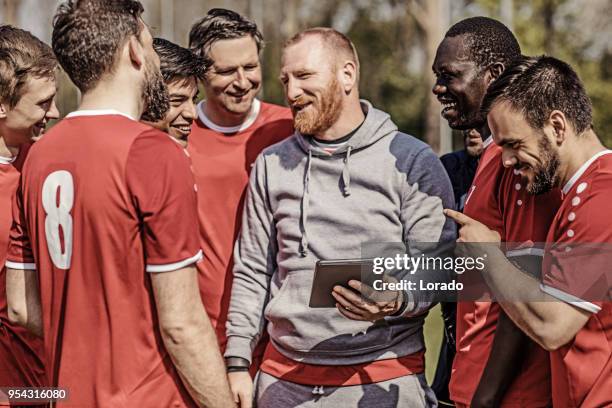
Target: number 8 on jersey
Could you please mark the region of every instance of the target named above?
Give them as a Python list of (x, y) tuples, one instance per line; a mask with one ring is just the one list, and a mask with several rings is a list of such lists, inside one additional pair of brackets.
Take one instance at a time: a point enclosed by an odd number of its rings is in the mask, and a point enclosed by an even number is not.
[(46, 214), (45, 223), (45, 234), (49, 253), (53, 263), (58, 269), (66, 270), (70, 268), (72, 251), (72, 234), (73, 230), (72, 225), (73, 221), (70, 212), (72, 210), (74, 202), (74, 185), (72, 176), (68, 171), (62, 170), (58, 170), (48, 175), (43, 184), (42, 193), (42, 205)]

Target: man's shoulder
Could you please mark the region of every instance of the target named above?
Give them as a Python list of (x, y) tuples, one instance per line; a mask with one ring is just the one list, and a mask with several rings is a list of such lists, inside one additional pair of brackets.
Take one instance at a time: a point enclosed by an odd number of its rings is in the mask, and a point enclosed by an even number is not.
[(441, 156), (440, 159), (444, 166), (447, 171), (456, 170), (464, 167), (464, 163), (468, 162), (470, 156), (468, 156), (465, 150), (459, 150), (457, 151), (450, 152)]
[(287, 154), (296, 152), (301, 150), (297, 141), (295, 134), (292, 134), (287, 137), (275, 143), (268, 146), (262, 150), (262, 156), (279, 155)]
[(269, 103), (261, 102), (261, 106), (258, 120), (257, 121), (259, 125), (257, 129), (267, 131), (272, 131), (279, 137), (278, 139), (286, 137), (293, 133), (293, 118), (290, 109), (285, 107)]
[(401, 131), (397, 131), (391, 138), (390, 143), (391, 153), (396, 154), (400, 154), (403, 156), (412, 156), (417, 155), (426, 151), (433, 152), (428, 144), (421, 140), (416, 137), (409, 134)]
[(405, 171), (412, 168), (415, 162), (425, 161), (429, 161), (433, 160), (438, 161), (438, 158), (429, 145), (415, 137), (399, 131), (389, 139), (389, 150), (391, 154), (396, 160), (396, 164), (401, 171)]
[(154, 129), (147, 125), (120, 115), (95, 115), (86, 116), (65, 117), (46, 133), (40, 140), (33, 144), (27, 156), (36, 157), (40, 156), (47, 157), (54, 155), (64, 156), (68, 154), (74, 154), (78, 146), (78, 152), (97, 151), (99, 157), (107, 156), (113, 152), (117, 154), (130, 148), (133, 142), (143, 134), (152, 131), (163, 134), (163, 132)]
[(292, 120), (292, 115), (291, 111), (288, 107), (261, 101), (261, 107), (260, 114), (268, 118), (287, 119)]

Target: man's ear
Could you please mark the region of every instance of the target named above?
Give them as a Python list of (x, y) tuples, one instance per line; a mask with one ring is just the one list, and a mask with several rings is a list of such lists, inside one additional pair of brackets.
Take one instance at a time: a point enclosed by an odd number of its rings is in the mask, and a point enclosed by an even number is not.
[(7, 117), (8, 107), (6, 103), (0, 103), (0, 119), (4, 119)]
[(561, 145), (567, 137), (567, 133), (569, 130), (569, 123), (564, 113), (558, 110), (553, 110), (550, 114), (547, 123), (552, 129), (554, 133), (553, 135), (557, 145)]
[(505, 68), (504, 64), (500, 62), (495, 62), (487, 67), (485, 75), (486, 75), (487, 86), (489, 85), (502, 74)]
[(127, 44), (129, 55), (131, 61), (135, 66), (139, 68), (143, 65), (145, 60), (144, 57), (144, 51), (140, 42), (136, 36), (130, 36)]
[(340, 71), (341, 77), (341, 85), (345, 93), (348, 94), (354, 89), (358, 86), (358, 76), (357, 67), (355, 62), (350, 60), (346, 60), (343, 64)]

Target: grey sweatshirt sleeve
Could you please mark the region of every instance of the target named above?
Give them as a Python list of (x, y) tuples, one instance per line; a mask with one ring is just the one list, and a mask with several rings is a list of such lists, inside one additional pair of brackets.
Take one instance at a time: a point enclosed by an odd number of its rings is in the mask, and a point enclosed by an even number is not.
[(224, 357), (240, 357), (251, 361), (252, 352), (260, 338), (265, 326), (264, 309), (268, 301), (272, 274), (276, 269), (276, 233), (266, 187), (265, 155), (261, 154), (257, 159), (251, 174), (243, 214), (241, 231), (235, 244), (234, 255), (233, 282), (226, 329), (227, 337), (227, 345)]
[[(451, 184), (447, 174), (438, 158), (430, 148), (426, 147), (420, 151), (413, 158), (410, 163), (406, 163), (407, 180), (402, 199), (401, 218), (404, 225), (404, 240), (413, 256), (426, 251), (430, 257), (435, 254), (442, 256), (456, 237), (456, 224), (442, 213), (444, 208), (454, 208), (454, 198)], [(437, 302), (435, 293), (431, 291), (422, 291), (417, 290), (406, 292), (403, 310), (399, 313), (405, 317), (418, 315), (429, 309)], [(447, 271), (427, 271), (419, 271), (411, 280), (420, 279), (431, 281), (450, 281), (450, 275)], [(436, 247), (424, 245), (429, 243), (438, 243)]]

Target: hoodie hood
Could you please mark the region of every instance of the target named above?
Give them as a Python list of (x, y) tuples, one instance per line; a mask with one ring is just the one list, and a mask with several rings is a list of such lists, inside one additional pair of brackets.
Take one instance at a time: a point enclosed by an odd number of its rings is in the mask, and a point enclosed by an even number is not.
[(352, 152), (366, 148), (387, 136), (396, 134), (398, 128), (393, 122), (388, 114), (374, 108), (367, 100), (361, 100), (360, 103), (365, 116), (364, 121), (359, 128), (346, 144), (336, 150), (331, 154), (319, 147), (310, 143), (311, 136), (306, 136), (296, 131), (295, 136), (300, 147), (308, 156), (303, 182), (304, 184), (304, 193), (302, 197), (300, 223), (302, 232), (302, 236), (300, 242), (300, 256), (305, 257), (308, 253), (308, 238), (307, 227), (309, 200), (309, 185), (312, 160), (313, 156), (329, 157), (332, 156), (343, 157), (344, 163), (342, 171), (342, 178), (343, 194), (345, 197), (351, 194), (350, 156)]

